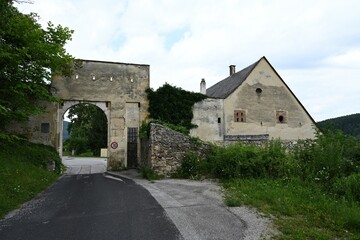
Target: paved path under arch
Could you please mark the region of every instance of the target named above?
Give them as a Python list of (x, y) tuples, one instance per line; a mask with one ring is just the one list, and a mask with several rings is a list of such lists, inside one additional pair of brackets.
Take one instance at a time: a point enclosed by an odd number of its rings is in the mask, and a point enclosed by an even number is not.
[(69, 175), (86, 174), (104, 173), (106, 171), (107, 163), (107, 158), (101, 158), (75, 157), (64, 156), (63, 158), (62, 156), (62, 160), (63, 164), (67, 167), (65, 174)]

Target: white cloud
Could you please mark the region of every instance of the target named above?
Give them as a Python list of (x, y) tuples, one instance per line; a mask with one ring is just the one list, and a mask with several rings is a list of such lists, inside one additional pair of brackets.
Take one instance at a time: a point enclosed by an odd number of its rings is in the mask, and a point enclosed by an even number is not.
[(73, 41), (68, 44), (67, 50), (77, 58), (151, 64), (151, 86), (157, 88), (166, 82), (188, 90), (198, 91), (201, 78), (205, 78), (209, 87), (228, 75), (228, 66), (234, 63), (239, 71), (265, 55), (313, 116), (317, 120), (360, 111), (360, 100), (357, 93), (360, 89), (360, 83), (356, 80), (360, 70), (360, 29), (357, 25), (360, 21), (360, 1), (352, 0), (312, 1), (308, 0), (296, 1), (276, 0), (272, 1), (218, 0), (122, 0), (105, 0), (101, 1), (91, 0), (36, 0), (33, 5), (23, 4), (18, 7), (23, 12), (35, 11), (42, 17), (42, 23), (49, 21), (74, 29)]

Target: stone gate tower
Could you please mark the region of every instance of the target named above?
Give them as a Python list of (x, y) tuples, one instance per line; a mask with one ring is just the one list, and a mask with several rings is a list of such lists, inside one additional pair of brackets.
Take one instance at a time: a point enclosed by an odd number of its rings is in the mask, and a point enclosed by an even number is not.
[(107, 117), (108, 123), (108, 169), (112, 169), (120, 167), (136, 167), (140, 158), (139, 129), (140, 123), (148, 117), (148, 102), (145, 90), (149, 87), (149, 65), (110, 62), (86, 60), (79, 60), (79, 66), (75, 68), (72, 77), (54, 76), (52, 80), (51, 88), (52, 94), (63, 100), (57, 104), (51, 103), (45, 103), (47, 111), (42, 115), (31, 117), (30, 121), (24, 126), (13, 126), (13, 128), (21, 129), (22, 133), (26, 132), (30, 141), (55, 146), (62, 155), (62, 134), (64, 113), (72, 106), (81, 103), (88, 103), (93, 104), (102, 109)]

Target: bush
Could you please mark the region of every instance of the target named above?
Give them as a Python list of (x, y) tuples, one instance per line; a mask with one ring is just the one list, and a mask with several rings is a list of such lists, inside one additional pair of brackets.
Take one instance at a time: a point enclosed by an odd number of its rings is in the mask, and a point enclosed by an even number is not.
[(354, 201), (358, 201), (360, 204), (360, 173), (356, 173), (358, 174), (353, 174), (349, 176), (337, 179), (334, 183), (333, 186), (333, 191), (336, 195), (345, 197), (347, 200)]
[(154, 170), (148, 167), (144, 167), (142, 168), (141, 169), (142, 177), (146, 179), (151, 181), (156, 180), (162, 179), (164, 177), (162, 176), (161, 176), (154, 172)]
[(166, 83), (155, 91), (151, 89), (146, 89), (147, 96), (149, 100), (149, 106), (148, 110), (151, 118), (154, 119), (161, 120), (175, 126), (181, 126), (188, 132), (196, 126), (191, 123), (193, 116), (193, 104), (207, 98), (207, 96), (200, 93), (196, 93), (187, 91), (180, 88), (175, 87)]
[(295, 175), (299, 176), (301, 179), (312, 182), (316, 182), (323, 186), (327, 190), (331, 190), (335, 180), (359, 172), (360, 166), (360, 140), (356, 138), (344, 135), (341, 131), (325, 131), (322, 133), (317, 135), (317, 140), (313, 141), (309, 140), (305, 141), (300, 141), (294, 148), (291, 154), (295, 161), (296, 170)]
[(187, 152), (185, 155), (181, 165), (175, 172), (172, 177), (178, 178), (182, 178), (199, 179), (202, 175), (206, 173), (206, 162), (201, 160), (199, 156), (196, 153), (192, 152)]
[(272, 140), (267, 143), (264, 147), (260, 149), (261, 159), (261, 163), (260, 161), (261, 166), (258, 166), (263, 168), (263, 173), (262, 177), (277, 178), (286, 177), (290, 177), (293, 172), (294, 166), (292, 159), (287, 155), (285, 147), (281, 144), (280, 140)]
[(263, 177), (277, 178), (286, 176), (290, 174), (287, 168), (289, 168), (292, 164), (286, 153), (285, 148), (282, 146), (280, 141), (271, 141), (263, 147), (258, 147), (254, 145), (249, 145), (241, 143), (236, 143), (225, 148), (221, 147), (216, 148), (213, 155), (208, 157), (207, 162), (207, 168), (213, 176), (221, 179), (244, 178), (265, 178)]

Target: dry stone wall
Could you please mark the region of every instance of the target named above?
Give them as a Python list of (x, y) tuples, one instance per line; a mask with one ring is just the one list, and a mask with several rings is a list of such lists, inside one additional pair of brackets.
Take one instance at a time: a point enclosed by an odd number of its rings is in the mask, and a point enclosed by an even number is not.
[(156, 173), (165, 177), (171, 176), (181, 164), (183, 159), (187, 152), (191, 151), (197, 153), (203, 159), (211, 150), (211, 146), (199, 140), (195, 140), (188, 136), (158, 124), (151, 123), (150, 128), (150, 132), (149, 141), (144, 141), (143, 147), (148, 148), (148, 151), (144, 150), (147, 154), (143, 155), (143, 164), (151, 168)]

